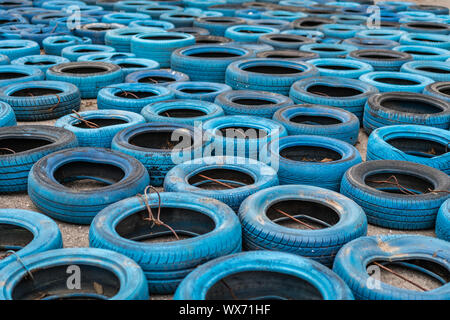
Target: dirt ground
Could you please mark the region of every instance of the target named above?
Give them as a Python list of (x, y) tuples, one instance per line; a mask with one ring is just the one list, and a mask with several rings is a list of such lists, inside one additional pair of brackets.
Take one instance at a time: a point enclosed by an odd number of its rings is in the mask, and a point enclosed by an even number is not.
[[(57, 221), (63, 235), (64, 247), (68, 248), (73, 247), (89, 247), (88, 236), (89, 226), (85, 226), (75, 225)], [(0, 208), (13, 208), (39, 211), (33, 204), (26, 193), (15, 193), (17, 194), (0, 195)], [(435, 237), (434, 230), (424, 230), (412, 232), (408, 231), (402, 231), (387, 229), (369, 225), (368, 235), (391, 234), (417, 234)], [(429, 289), (436, 287), (436, 282), (415, 272), (405, 271), (403, 274), (408, 276), (422, 286)], [(390, 283), (394, 285), (410, 289), (414, 289), (414, 287), (391, 275), (382, 273), (382, 280)], [(358, 142), (356, 146), (365, 160), (367, 142), (367, 135), (361, 130), (359, 136)], [(415, 2), (422, 4), (445, 5), (444, 6), (450, 7), (450, 0), (412, 0)], [(95, 100), (86, 100), (82, 102), (81, 111), (96, 109), (96, 104)], [(34, 124), (54, 125), (55, 120), (43, 121)], [(172, 296), (152, 296), (152, 299), (170, 299)], [(28, 124), (30, 123), (19, 122), (19, 125)]]

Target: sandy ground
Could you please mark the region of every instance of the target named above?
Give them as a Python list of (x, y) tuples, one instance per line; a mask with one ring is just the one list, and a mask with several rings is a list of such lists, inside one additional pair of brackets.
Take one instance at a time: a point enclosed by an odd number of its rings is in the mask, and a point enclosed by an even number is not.
[[(88, 235), (89, 227), (85, 226), (75, 225), (62, 222), (57, 222), (63, 235), (64, 247), (68, 248), (73, 247), (85, 247), (89, 246)], [(0, 208), (14, 208), (31, 210), (35, 211), (39, 211), (33, 204), (26, 193), (16, 193), (18, 194), (0, 195)], [(418, 234), (435, 237), (434, 230), (424, 230), (412, 232), (408, 231), (401, 231), (382, 228), (369, 224), (368, 235), (389, 234)], [(436, 282), (419, 274), (407, 271), (405, 270), (403, 274), (408, 276), (419, 284), (429, 289), (436, 287)], [(398, 286), (410, 289), (415, 289), (412, 285), (408, 284), (396, 277), (382, 272), (382, 280)], [(356, 146), (365, 160), (367, 142), (367, 135), (361, 130), (359, 136), (358, 142)], [(416, 0), (415, 2), (422, 4), (444, 5), (450, 8), (450, 0)], [(81, 111), (96, 109), (96, 104), (95, 100), (86, 100), (82, 102)], [(55, 120), (43, 121), (35, 124), (53, 125)], [(172, 296), (153, 296), (152, 299), (170, 299)], [(28, 123), (20, 122), (19, 125), (27, 124)]]

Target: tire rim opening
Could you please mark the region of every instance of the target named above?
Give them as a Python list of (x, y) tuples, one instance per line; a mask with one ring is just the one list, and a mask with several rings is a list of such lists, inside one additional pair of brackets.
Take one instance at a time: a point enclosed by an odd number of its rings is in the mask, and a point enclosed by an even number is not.
[[(129, 122), (127, 121), (122, 119), (106, 118), (84, 118), (90, 122), (94, 123), (99, 127), (93, 127), (86, 124), (88, 123), (81, 121), (82, 122), (77, 122), (71, 125), (74, 127), (85, 129), (96, 129), (104, 127), (112, 126), (116, 125), (125, 124)], [(73, 120), (77, 121), (79, 120), (75, 119)]]
[(450, 96), (450, 86), (448, 87), (444, 87), (438, 88), (438, 91), (443, 94), (449, 96)]
[(400, 78), (392, 78), (386, 77), (384, 78), (373, 78), (374, 81), (382, 83), (395, 85), (404, 86), (411, 86), (418, 85), (421, 83), (420, 82), (412, 80)]
[(240, 33), (254, 34), (258, 34), (267, 33), (267, 32), (260, 30), (251, 30), (245, 29), (241, 29), (236, 31)]
[(284, 53), (280, 54), (281, 53), (276, 54), (273, 54), (270, 53), (265, 55), (266, 58), (282, 59), (293, 58), (305, 57), (303, 55), (299, 54), (288, 54)]
[(409, 27), (423, 29), (441, 30), (447, 29), (447, 27), (439, 25), (431, 24), (415, 23), (417, 24), (409, 24)]
[(435, 141), (415, 138), (397, 138), (386, 140), (390, 145), (402, 151), (407, 154), (420, 157), (427, 158), (431, 158), (443, 155), (448, 152), (448, 148), (444, 145)]
[(34, 97), (38, 96), (55, 95), (59, 94), (63, 92), (62, 90), (46, 88), (26, 88), (24, 89), (18, 90), (11, 93), (10, 96), (19, 97)]
[(174, 40), (178, 40), (185, 39), (185, 37), (181, 36), (175, 36), (177, 35), (172, 36), (160, 35), (153, 35), (155, 36), (150, 36), (140, 37), (140, 39), (148, 40), (161, 41)]
[(119, 91), (115, 93), (114, 92), (114, 96), (123, 98), (132, 99), (143, 99), (145, 98), (157, 96), (159, 94), (149, 91), (140, 91), (122, 90), (124, 91)]
[(122, 68), (142, 68), (146, 67), (146, 66), (138, 64), (128, 63), (121, 63), (117, 65)]
[(30, 76), (28, 74), (17, 72), (0, 72), (0, 80), (5, 80), (19, 78)]
[(55, 170), (53, 176), (58, 183), (68, 188), (79, 190), (92, 190), (106, 187), (119, 182), (125, 177), (125, 172), (117, 166), (105, 163), (99, 163), (83, 161), (74, 161), (62, 165)]
[(160, 76), (149, 76), (147, 77), (139, 78), (138, 83), (149, 83), (153, 84), (162, 83), (166, 83), (175, 82), (176, 80), (176, 79), (168, 77)]
[(432, 56), (437, 55), (439, 54), (432, 52), (420, 51), (406, 50), (408, 51), (403, 51), (412, 55), (419, 55)]
[(429, 39), (419, 38), (415, 37), (417, 38), (412, 38), (412, 40), (424, 42), (438, 43), (442, 43), (445, 41), (434, 39)]
[(420, 177), (410, 174), (402, 173), (391, 171), (392, 172), (376, 173), (367, 175), (364, 179), (365, 184), (368, 186), (383, 192), (395, 194), (413, 195), (424, 194), (432, 192), (435, 188), (434, 184), (424, 178)]
[(59, 40), (52, 42), (56, 44), (62, 43), (66, 43), (69, 41), (67, 40)]
[(104, 300), (115, 296), (120, 291), (120, 281), (114, 273), (108, 270), (99, 267), (77, 263), (75, 264), (80, 268), (81, 280), (81, 290), (69, 289), (67, 285), (68, 273), (69, 268), (73, 263), (63, 265), (44, 267), (29, 270), (34, 276), (34, 281), (30, 278), (26, 272), (13, 289), (11, 297), (15, 300), (78, 300), (82, 299), (91, 300)]
[[(116, 225), (115, 230), (120, 237), (139, 242), (148, 243), (177, 241), (172, 231), (164, 225), (157, 225), (148, 219), (149, 213), (146, 209), (132, 214), (123, 219)], [(215, 222), (208, 216), (200, 212), (184, 208), (164, 207), (163, 205), (160, 212), (160, 220), (173, 229), (181, 240), (196, 237), (210, 232), (215, 229)], [(153, 213), (156, 217), (158, 210), (157, 205), (150, 205)]]
[(310, 146), (303, 146), (293, 146), (281, 149), (280, 152), (280, 156), (287, 159), (295, 161), (304, 162), (330, 162), (337, 161), (342, 159), (342, 155), (334, 150), (322, 147)]
[(192, 19), (196, 16), (186, 15), (172, 15), (173, 18), (186, 19)]
[(236, 99), (232, 99), (232, 102), (236, 104), (252, 106), (257, 106), (272, 105), (277, 104), (272, 101), (264, 99), (254, 98), (234, 98)]
[(158, 115), (161, 116), (173, 118), (192, 118), (204, 116), (207, 114), (204, 111), (200, 110), (191, 109), (185, 108), (186, 109), (181, 108), (179, 109), (171, 109), (159, 112)]
[(258, 66), (253, 66), (243, 67), (242, 70), (244, 71), (256, 73), (269, 74), (282, 74), (280, 75), (287, 74), (295, 74), (304, 72), (304, 70), (299, 69), (291, 67), (287, 67), (274, 65), (256, 65)]
[(380, 102), (380, 105), (385, 108), (391, 109), (396, 111), (409, 113), (422, 114), (434, 114), (442, 112), (443, 110), (442, 108), (425, 100), (419, 100), (416, 98), (408, 99), (404, 99), (388, 98), (390, 99), (385, 99)]
[(249, 175), (241, 171), (234, 170), (230, 169), (210, 169), (201, 171), (190, 177), (189, 176), (188, 182), (189, 184), (202, 189), (211, 190), (227, 190), (241, 187), (254, 184), (254, 179)]
[(312, 85), (306, 88), (307, 92), (317, 95), (328, 97), (350, 97), (359, 95), (363, 93), (363, 91), (362, 90), (349, 87), (334, 85), (328, 85), (322, 84), (324, 85)]
[(43, 60), (45, 61), (28, 61), (23, 64), (28, 65), (49, 65), (56, 64), (56, 62), (51, 61), (47, 61)]
[(322, 52), (344, 52), (345, 50), (337, 48), (325, 47), (314, 47), (316, 48), (312, 48), (312, 50)]
[[(176, 139), (172, 139), (173, 130), (168, 131), (150, 132), (152, 131), (137, 134), (133, 136), (129, 139), (129, 144), (143, 148), (150, 149), (167, 150), (171, 150), (175, 148), (179, 144), (178, 135)], [(186, 141), (186, 139), (190, 139), (190, 146), (193, 146), (194, 144), (192, 135), (187, 133), (183, 133), (183, 141)]]
[(210, 287), (206, 294), (205, 300), (298, 300), (323, 300), (323, 297), (318, 289), (312, 284), (304, 279), (283, 273), (267, 271), (252, 270), (250, 271), (240, 272), (229, 275), (223, 278)]
[(338, 213), (330, 207), (321, 203), (317, 202), (301, 200), (289, 200), (285, 201), (281, 201), (274, 204), (269, 207), (266, 212), (266, 216), (273, 222), (288, 228), (301, 229), (307, 229), (311, 230), (328, 228), (338, 223), (340, 219), (340, 217)]
[(359, 57), (362, 58), (369, 59), (386, 60), (395, 60), (401, 58), (400, 56), (392, 55), (380, 54), (372, 53), (370, 54), (359, 54)]
[(295, 43), (303, 43), (304, 41), (300, 39), (291, 38), (287, 37), (281, 37), (277, 36), (279, 37), (271, 37), (271, 40), (280, 42)]
[(84, 48), (86, 49), (77, 49), (73, 50), (73, 52), (80, 53), (87, 53), (98, 52), (102, 52), (102, 50), (98, 49), (90, 49)]
[(317, 65), (317, 67), (321, 69), (338, 70), (347, 71), (358, 70), (358, 68), (350, 66), (334, 65)]
[(34, 238), (34, 236), (32, 232), (20, 226), (10, 224), (0, 223), (0, 261), (10, 255), (6, 252), (10, 250), (15, 251), (19, 251), (30, 243)]
[(217, 92), (217, 90), (211, 89), (201, 88), (197, 89), (191, 88), (181, 88), (183, 89), (179, 89), (179, 91), (189, 94), (207, 94)]
[(69, 67), (63, 68), (62, 67), (61, 72), (65, 73), (76, 74), (91, 74), (107, 72), (109, 70), (108, 69), (103, 67), (97, 66), (99, 67), (84, 66), (80, 66), (78, 67)]
[(267, 131), (252, 127), (238, 126), (227, 126), (229, 127), (224, 127), (219, 129), (218, 131), (220, 131), (223, 137), (229, 139), (250, 139), (248, 140), (256, 139), (260, 139), (264, 138), (268, 135)]
[(200, 52), (191, 54), (187, 54), (187, 56), (193, 57), (204, 58), (227, 58), (238, 57), (242, 55), (240, 54), (235, 53), (231, 52), (217, 51), (210, 51), (206, 52)]
[(338, 119), (330, 117), (323, 116), (305, 115), (298, 115), (289, 119), (290, 122), (307, 125), (331, 125), (340, 124), (343, 122)]
[(23, 152), (31, 150), (48, 145), (52, 144), (54, 142), (44, 138), (0, 138), (0, 155), (10, 155), (16, 153)]
[(375, 280), (403, 289), (424, 292), (439, 288), (450, 281), (450, 273), (448, 269), (441, 265), (432, 261), (423, 259), (399, 259), (401, 260), (387, 261), (373, 261), (367, 265), (367, 274)]
[(417, 70), (419, 70), (432, 73), (445, 74), (450, 74), (450, 69), (439, 68), (429, 67), (418, 67)]

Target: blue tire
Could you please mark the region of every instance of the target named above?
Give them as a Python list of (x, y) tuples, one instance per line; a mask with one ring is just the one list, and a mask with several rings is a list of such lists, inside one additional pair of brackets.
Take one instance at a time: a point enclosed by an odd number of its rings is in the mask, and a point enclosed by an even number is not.
[(448, 62), (436, 61), (413, 61), (407, 63), (402, 66), (400, 71), (403, 72), (410, 73), (427, 77), (435, 81), (450, 81), (450, 65)]
[(214, 155), (223, 156), (221, 155), (247, 158), (258, 160), (265, 160), (262, 159), (266, 152), (267, 144), (271, 141), (287, 135), (286, 129), (279, 123), (270, 119), (263, 118), (255, 116), (237, 115), (225, 116), (211, 119), (203, 123), (203, 129), (208, 140), (211, 144), (204, 154), (211, 155), (211, 151), (215, 151)]
[(172, 24), (176, 27), (192, 27), (194, 22), (196, 18), (199, 18), (203, 16), (201, 13), (191, 12), (182, 11), (180, 12), (170, 12), (164, 13), (160, 15), (159, 20), (169, 22)]
[(80, 57), (87, 54), (99, 53), (110, 52), (110, 53), (115, 52), (115, 48), (108, 46), (104, 45), (86, 44), (88, 45), (83, 44), (81, 45), (75, 45), (66, 47), (61, 50), (61, 53), (62, 57), (69, 59), (69, 60), (74, 62), (75, 61)]
[[(447, 174), (434, 168), (412, 162), (391, 160), (375, 160), (361, 163), (350, 168), (343, 177), (340, 190), (342, 194), (352, 199), (363, 208), (368, 218), (369, 223), (386, 228), (405, 230), (425, 229), (434, 227), (437, 213), (443, 202), (448, 198), (448, 194), (441, 192), (432, 192), (436, 190), (450, 190), (450, 180)], [(397, 181), (402, 188), (396, 186)]]
[(10, 64), (10, 58), (9, 60), (8, 56), (1, 54), (0, 55), (0, 65), (6, 65)]
[(450, 153), (446, 152), (447, 147), (450, 143), (450, 131), (427, 126), (411, 125), (394, 125), (379, 128), (373, 131), (370, 135), (367, 146), (367, 160), (400, 160), (413, 162), (433, 167), (450, 175)]
[(4, 226), (0, 232), (2, 235), (2, 240), (0, 244), (2, 251), (13, 250), (15, 254), (4, 256), (0, 261), (0, 269), (13, 262), (17, 261), (17, 257), (21, 258), (44, 251), (61, 248), (63, 246), (61, 233), (57, 225), (53, 220), (42, 214), (28, 210), (14, 209), (0, 209), (0, 224)]
[(164, 86), (180, 81), (180, 82), (189, 81), (189, 77), (186, 74), (168, 69), (155, 69), (153, 70), (146, 70), (138, 71), (131, 73), (127, 75), (125, 81), (128, 83), (144, 83), (155, 84), (159, 85)]
[(364, 111), (364, 119), (363, 124), (365, 131), (369, 134), (376, 128), (393, 125), (404, 124), (409, 124), (422, 125), (445, 129), (448, 129), (450, 125), (450, 109), (448, 103), (440, 99), (422, 94), (406, 92), (388, 92), (372, 95), (367, 102)]
[[(273, 186), (278, 185), (278, 178), (275, 170), (263, 163), (255, 160), (233, 157), (205, 157), (182, 163), (176, 166), (167, 173), (164, 182), (164, 190), (168, 192), (187, 192), (218, 200), (230, 206), (233, 210), (237, 212), (242, 202), (249, 196), (256, 192)], [(223, 183), (218, 184), (201, 176), (206, 175)], [(225, 188), (223, 184), (229, 185)]]
[(171, 69), (177, 71), (187, 74), (192, 81), (201, 81), (222, 83), (225, 82), (225, 72), (227, 68), (231, 63), (239, 60), (251, 58), (253, 56), (253, 52), (236, 46), (226, 45), (196, 45), (192, 46), (181, 48), (174, 51), (171, 56)]
[(307, 44), (300, 47), (300, 50), (305, 51), (314, 52), (318, 54), (322, 58), (344, 58), (353, 51), (357, 50), (357, 47), (349, 45), (341, 44), (318, 43), (316, 44)]
[(105, 36), (107, 31), (115, 29), (123, 28), (127, 27), (125, 25), (116, 23), (89, 23), (76, 28), (73, 32), (74, 35), (80, 37), (87, 37), (91, 39), (93, 44), (105, 45)]
[(347, 39), (342, 42), (342, 44), (350, 45), (355, 47), (359, 50), (366, 49), (391, 49), (397, 46), (399, 46), (399, 43), (395, 41), (391, 40), (382, 39), (364, 38), (360, 38), (357, 37), (353, 38)]
[(263, 51), (256, 54), (256, 58), (266, 58), (281, 59), (296, 62), (307, 62), (310, 60), (319, 58), (318, 54), (314, 52), (303, 51), (299, 50), (271, 50), (267, 51)]
[(113, 9), (114, 11), (125, 12), (137, 12), (138, 9), (144, 5), (146, 5), (150, 3), (148, 1), (140, 0), (135, 0), (137, 1), (131, 0), (126, 0), (124, 1), (119, 1), (114, 4)]
[(140, 115), (133, 112), (118, 110), (90, 110), (81, 112), (79, 114), (82, 118), (97, 125), (98, 127), (91, 128), (77, 118), (78, 115), (68, 115), (61, 118), (56, 121), (55, 126), (63, 128), (74, 133), (77, 138), (78, 143), (80, 147), (93, 147), (110, 148), (113, 137), (120, 131), (134, 125), (145, 123), (145, 119)]
[[(331, 266), (335, 256), (341, 247), (351, 240), (367, 235), (367, 220), (361, 207), (351, 200), (335, 192), (312, 186), (304, 185), (290, 185), (288, 186), (277, 186), (258, 191), (243, 201), (238, 213), (243, 229), (243, 247), (248, 250), (266, 250), (287, 252), (310, 258), (327, 266)], [(302, 220), (309, 225), (314, 224), (315, 228), (310, 230), (290, 228), (282, 223), (290, 220), (280, 212), (287, 212), (292, 216)], [(324, 218), (327, 211), (330, 216)]]
[(208, 30), (211, 35), (220, 36), (224, 36), (227, 28), (236, 25), (241, 25), (246, 24), (246, 20), (238, 17), (202, 17), (196, 19), (193, 24), (194, 27), (204, 28), (204, 29)]
[[(416, 235), (378, 235), (380, 236), (362, 237), (351, 242), (344, 246), (336, 257), (333, 269), (347, 284), (353, 292), (356, 299), (363, 300), (450, 300), (450, 286), (440, 277), (425, 267), (427, 265), (441, 266), (447, 273), (450, 248), (450, 243), (435, 238)], [(398, 287), (379, 280), (374, 275), (370, 276), (367, 269), (380, 270), (378, 266), (370, 263), (374, 261), (387, 267), (394, 266), (401, 266), (427, 274), (443, 285), (435, 289), (423, 292), (416, 289), (408, 289)], [(408, 286), (410, 288), (416, 287)]]
[(325, 34), (326, 38), (327, 38), (342, 39), (340, 40), (356, 37), (356, 36), (362, 29), (362, 27), (358, 25), (344, 24), (324, 24), (319, 27), (319, 30)]
[(426, 34), (428, 33), (410, 33), (403, 35), (400, 39), (400, 45), (417, 45), (428, 46), (450, 50), (450, 35)]
[[(97, 213), (109, 205), (142, 192), (149, 183), (148, 173), (144, 166), (134, 158), (122, 153), (102, 148), (75, 148), (54, 152), (35, 163), (30, 172), (28, 179), (28, 193), (35, 206), (42, 212), (58, 220), (78, 224), (90, 224)], [(80, 191), (67, 187), (62, 183), (76, 179), (94, 179), (107, 185), (99, 188)], [(56, 177), (51, 179), (48, 177)]]
[(78, 87), (81, 93), (81, 98), (86, 99), (96, 98), (99, 90), (104, 87), (123, 82), (123, 75), (119, 66), (110, 63), (102, 62), (71, 62), (69, 63), (60, 64), (52, 67), (47, 70), (47, 80), (55, 80), (72, 83)]
[(156, 3), (148, 3), (150, 4), (141, 7), (137, 9), (137, 13), (143, 13), (149, 15), (152, 19), (157, 20), (159, 20), (161, 14), (171, 12), (178, 12), (183, 10), (183, 8), (179, 6), (169, 5), (164, 5)]
[(9, 104), (2, 102), (0, 104), (0, 127), (4, 127), (13, 126), (17, 125), (16, 118), (14, 111)]
[(131, 53), (123, 52), (105, 52), (101, 53), (95, 53), (91, 54), (83, 55), (77, 58), (77, 61), (100, 61), (107, 62), (115, 64), (115, 60), (119, 59), (128, 58), (135, 58), (135, 55)]
[(341, 140), (353, 145), (357, 144), (360, 124), (358, 118), (352, 113), (340, 108), (325, 106), (304, 104), (306, 105), (293, 105), (281, 108), (273, 116), (273, 120), (280, 122), (287, 130), (289, 135), (313, 135), (331, 137)]
[(378, 71), (376, 72), (367, 73), (358, 78), (362, 81), (377, 88), (381, 92), (410, 92), (421, 93), (426, 86), (434, 82), (433, 79), (426, 77), (421, 75), (401, 72), (390, 72)]
[[(241, 251), (241, 229), (239, 221), (234, 212), (228, 206), (217, 200), (189, 193), (160, 193), (162, 203), (161, 210), (161, 218), (168, 226), (172, 225), (179, 235), (188, 235), (192, 238), (178, 241), (158, 243), (141, 243), (139, 239), (147, 239), (173, 234), (164, 226), (156, 226), (150, 221), (141, 220), (147, 215), (144, 211), (145, 205), (142, 199), (138, 197), (129, 198), (112, 205), (102, 211), (91, 225), (89, 237), (90, 246), (109, 249), (131, 257), (141, 266), (145, 273), (151, 293), (173, 293), (183, 278), (199, 265), (218, 257)], [(136, 221), (136, 226), (142, 225), (147, 231), (134, 231), (126, 229), (126, 221), (137, 218), (143, 222)], [(153, 207), (158, 205), (158, 198), (156, 194), (151, 194), (146, 198), (149, 205)], [(178, 210), (183, 210), (183, 215), (176, 214)], [(147, 230), (153, 231), (150, 236)]]
[(446, 200), (442, 205), (439, 210), (437, 215), (436, 222), (435, 232), (437, 237), (443, 240), (450, 242), (450, 200)]
[(249, 42), (242, 42), (234, 41), (229, 44), (231, 45), (235, 45), (242, 48), (253, 51), (256, 54), (260, 52), (271, 50), (275, 50), (274, 49), (272, 46), (265, 44), (261, 43)]
[(115, 29), (107, 31), (105, 35), (105, 44), (114, 48), (119, 52), (131, 52), (131, 38), (135, 35), (143, 33), (154, 32), (163, 32), (163, 29), (159, 28), (137, 27), (127, 27), (125, 28)]
[(69, 83), (58, 81), (50, 81), (33, 81), (18, 83), (6, 86), (0, 88), (0, 100), (10, 105), (14, 110), (17, 120), (26, 121), (39, 121), (58, 118), (72, 112), (72, 110), (79, 110), (81, 102), (81, 97), (79, 89), (74, 85)]
[(84, 38), (68, 35), (64, 35), (60, 36), (54, 36), (48, 37), (43, 40), (43, 47), (46, 54), (51, 55), (61, 55), (61, 51), (66, 47), (75, 45), (84, 44), (90, 44), (92, 43), (91, 39), (86, 37)]
[(288, 29), (290, 25), (290, 22), (285, 20), (277, 19), (249, 19), (247, 25), (262, 27), (266, 27), (273, 28), (280, 30), (276, 33), (280, 33), (283, 30)]
[[(130, 300), (149, 300), (148, 288), (142, 269), (132, 260), (123, 255), (111, 251), (91, 248), (69, 248), (47, 251), (26, 257), (21, 261), (16, 261), (10, 264), (2, 270), (1, 280), (5, 285), (0, 288), (0, 300), (46, 300), (69, 299)], [(83, 275), (80, 284), (83, 290), (69, 289), (67, 285), (68, 275), (76, 270), (69, 268), (74, 265), (79, 267), (79, 272)], [(28, 272), (34, 274), (35, 280), (28, 278)], [(46, 295), (43, 295), (43, 290), (52, 291)], [(102, 278), (98, 278), (98, 274), (102, 274)]]
[(318, 70), (313, 66), (305, 62), (295, 62), (278, 59), (252, 58), (254, 59), (247, 59), (234, 62), (229, 65), (226, 71), (226, 79), (225, 83), (229, 85), (236, 90), (254, 90), (267, 91), (287, 95), (293, 83), (301, 79), (313, 77), (318, 75)]
[(320, 187), (335, 191), (338, 191), (342, 177), (347, 169), (362, 161), (361, 156), (355, 147), (343, 141), (337, 139), (320, 136), (305, 135), (283, 137), (275, 142), (272, 141), (267, 144), (267, 158), (266, 163), (270, 162), (273, 166), (278, 164), (278, 175), (280, 184), (302, 184)]
[(400, 29), (409, 33), (422, 33), (441, 34), (446, 35), (450, 34), (450, 28), (447, 23), (432, 22), (418, 21), (420, 22), (415, 21), (414, 22), (410, 22), (404, 23), (401, 24)]
[(450, 51), (445, 49), (439, 48), (435, 48), (430, 46), (422, 45), (404, 45), (398, 46), (393, 48), (394, 51), (398, 51), (407, 53), (411, 55), (415, 61), (420, 60), (443, 61), (445, 61), (450, 58)]
[(32, 55), (40, 55), (40, 49), (39, 44), (34, 41), (28, 40), (18, 40), (0, 40), (0, 54), (6, 55), (11, 61), (18, 58), (25, 56)]
[(225, 84), (221, 83), (210, 82), (192, 81), (188, 81), (184, 82), (176, 82), (167, 86), (174, 94), (176, 99), (185, 99), (198, 100), (210, 102), (214, 102), (215, 98), (219, 95), (225, 92), (231, 91), (233, 89), (231, 87)]
[(114, 13), (107, 14), (102, 17), (101, 22), (104, 23), (116, 23), (126, 25), (135, 20), (150, 20), (151, 18), (149, 15), (141, 13), (133, 12), (134, 13), (128, 12), (112, 12)]
[[(9, 143), (2, 144), (2, 148), (7, 148), (15, 152), (2, 150), (0, 168), (0, 193), (27, 191), (27, 179), (33, 164), (43, 157), (58, 150), (75, 147), (78, 145), (74, 134), (66, 130), (49, 126), (12, 126), (10, 127), (4, 127), (0, 128), (0, 138), (5, 141), (9, 141)], [(26, 145), (27, 139), (31, 139), (31, 143)]]
[(378, 49), (364, 49), (362, 50), (357, 50), (352, 52), (348, 55), (348, 59), (356, 60), (362, 62), (366, 63), (371, 65), (375, 71), (399, 71), (402, 65), (413, 60), (413, 57), (409, 53), (390, 50)]
[(181, 282), (174, 296), (174, 300), (229, 300), (236, 299), (259, 300), (314, 300), (318, 299), (329, 300), (354, 300), (351, 291), (343, 281), (329, 269), (317, 262), (300, 256), (282, 252), (257, 251), (239, 253), (216, 259), (198, 267)]
[(327, 58), (308, 60), (308, 62), (316, 67), (319, 71), (320, 76), (329, 76), (358, 79), (362, 75), (374, 71), (373, 67), (369, 64), (361, 61), (347, 59)]
[(108, 109), (130, 111), (140, 113), (143, 107), (149, 104), (160, 101), (168, 100), (174, 98), (174, 93), (169, 89), (165, 87), (157, 85), (153, 85), (145, 83), (121, 83), (101, 89), (98, 94), (97, 99), (97, 103), (98, 109)]
[(260, 37), (258, 41), (261, 43), (267, 44), (271, 46), (275, 49), (278, 50), (288, 49), (297, 50), (302, 46), (306, 44), (314, 43), (316, 41), (304, 36), (289, 34), (275, 34), (267, 34)]
[(423, 93), (427, 95), (433, 96), (442, 100), (450, 103), (450, 82), (436, 82), (434, 83), (429, 85), (424, 89)]
[(150, 70), (159, 69), (160, 67), (159, 63), (153, 60), (140, 58), (119, 58), (114, 61), (114, 64), (118, 65), (121, 69), (123, 73), (124, 77), (126, 77), (130, 74), (134, 72), (145, 70)]
[(293, 104), (293, 101), (289, 98), (283, 95), (266, 91), (244, 90), (232, 90), (219, 95), (215, 100), (216, 104), (222, 107), (226, 115), (251, 115), (271, 119), (274, 113), (281, 108)]
[(158, 62), (162, 68), (170, 67), (170, 60), (172, 52), (178, 48), (189, 46), (195, 44), (195, 37), (189, 34), (172, 32), (154, 32), (152, 33), (144, 33), (133, 36), (131, 40), (131, 52), (140, 58), (145, 58), (154, 60)]
[(260, 26), (240, 25), (236, 25), (230, 27), (226, 29), (224, 36), (233, 40), (237, 42), (257, 42), (262, 35), (266, 34), (270, 34), (279, 33), (280, 31), (279, 29), (271, 27)]
[[(194, 141), (194, 145), (184, 146), (179, 146), (175, 137), (192, 141), (194, 138), (194, 128), (188, 125), (156, 122), (143, 124), (128, 128), (119, 132), (114, 138), (112, 144), (111, 149), (124, 153), (137, 159), (145, 166), (150, 175), (150, 183), (154, 186), (162, 186), (166, 173), (177, 164), (191, 159), (204, 147), (205, 143), (203, 142)], [(149, 139), (147, 137), (154, 137)]]
[(362, 30), (356, 33), (354, 37), (365, 38), (382, 39), (386, 40), (390, 40), (394, 41), (399, 42), (400, 38), (405, 35), (407, 34), (407, 32), (400, 30), (387, 30), (383, 28), (381, 29), (376, 29)]
[(297, 104), (314, 104), (325, 105), (342, 108), (356, 115), (361, 121), (363, 117), (363, 109), (366, 102), (369, 97), (378, 92), (377, 88), (360, 80), (332, 77), (313, 77), (295, 82), (290, 89), (289, 97)]
[(71, 61), (65, 58), (53, 55), (32, 55), (30, 56), (25, 56), (11, 61), (11, 65), (33, 66), (40, 69), (45, 74), (46, 70), (52, 66), (62, 63), (70, 62)]
[(175, 28), (175, 25), (167, 21), (153, 20), (139, 20), (131, 22), (128, 26), (128, 27), (132, 28), (139, 27), (158, 28), (160, 28), (164, 30)]

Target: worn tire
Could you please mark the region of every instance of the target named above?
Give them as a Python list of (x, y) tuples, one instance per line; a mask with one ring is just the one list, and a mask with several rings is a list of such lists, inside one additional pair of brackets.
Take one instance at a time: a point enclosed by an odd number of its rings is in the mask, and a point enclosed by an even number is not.
[(443, 240), (450, 242), (450, 200), (446, 200), (442, 205), (439, 210), (437, 215), (436, 222), (435, 232), (437, 237)]
[(176, 82), (167, 86), (174, 94), (176, 99), (201, 100), (201, 101), (214, 102), (215, 98), (219, 95), (225, 92), (231, 91), (233, 89), (231, 87), (225, 84), (221, 83), (210, 82), (194, 81), (188, 81), (184, 82)]
[(16, 118), (14, 111), (9, 104), (5, 103), (6, 102), (1, 102), (0, 105), (0, 127), (4, 127), (13, 126), (17, 125)]

